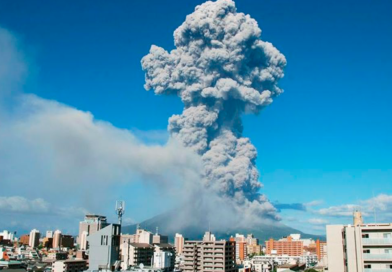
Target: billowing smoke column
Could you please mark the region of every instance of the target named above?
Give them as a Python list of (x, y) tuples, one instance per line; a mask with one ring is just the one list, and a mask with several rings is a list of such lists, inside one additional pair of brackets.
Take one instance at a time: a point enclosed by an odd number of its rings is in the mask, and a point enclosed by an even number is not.
[(236, 11), (235, 3), (230, 0), (219, 0), (215, 2), (210, 1), (196, 7), (195, 12), (187, 16), (185, 22), (174, 31), (175, 48), (169, 53), (162, 48), (152, 45), (149, 54), (142, 59), (142, 66), (146, 74), (146, 90), (153, 89), (156, 94), (179, 95), (185, 105), (182, 115), (173, 115), (169, 120), (168, 128), (172, 136), (202, 156), (204, 167), (202, 178), (205, 187), (217, 191), (221, 197), (233, 199), (239, 205), (243, 205), (262, 216), (276, 217), (276, 210), (260, 192), (259, 171), (255, 168), (256, 150), (248, 138), (241, 137), (243, 129), (241, 118), (242, 113), (257, 113), (272, 102), (274, 97), (283, 92), (277, 85), (278, 80), (283, 77), (283, 69), (287, 63), (285, 57), (270, 43), (260, 40), (261, 31), (256, 21), (249, 16)]

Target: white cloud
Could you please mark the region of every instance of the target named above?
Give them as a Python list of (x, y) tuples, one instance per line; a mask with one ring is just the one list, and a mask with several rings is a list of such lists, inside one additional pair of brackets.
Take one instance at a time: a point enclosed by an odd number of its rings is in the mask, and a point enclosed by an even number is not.
[(308, 220), (308, 223), (315, 225), (323, 225), (328, 224), (328, 221), (324, 219), (318, 218), (312, 218)]
[(50, 209), (50, 204), (43, 199), (42, 198), (32, 199), (34, 200), (29, 200), (23, 197), (19, 196), (1, 197), (0, 195), (0, 211), (7, 212), (31, 213), (48, 213)]
[(355, 204), (347, 204), (335, 206), (331, 206), (327, 208), (323, 208), (318, 210), (311, 210), (312, 213), (324, 216), (333, 217), (352, 217), (355, 210), (360, 210), (365, 217), (370, 217), (375, 215), (378, 220), (385, 221), (392, 221), (392, 195), (383, 194), (379, 194), (378, 196), (366, 200), (362, 200)]

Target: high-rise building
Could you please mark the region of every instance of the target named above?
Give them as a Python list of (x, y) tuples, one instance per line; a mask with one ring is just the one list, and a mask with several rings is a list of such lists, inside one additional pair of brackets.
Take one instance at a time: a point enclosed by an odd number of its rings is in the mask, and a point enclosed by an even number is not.
[(174, 245), (175, 243), (176, 253), (178, 254), (182, 254), (185, 240), (183, 236), (181, 234), (177, 233), (175, 234), (175, 238)]
[(55, 248), (60, 248), (61, 246), (61, 242), (62, 234), (60, 230), (56, 230), (54, 233), (53, 238), (53, 243), (52, 247)]
[(211, 237), (211, 233), (207, 232), (202, 241), (185, 241), (183, 250), (184, 258), (185, 258), (184, 263), (182, 270), (185, 272), (202, 272), (207, 271), (211, 272), (218, 271), (232, 272), (236, 271), (235, 254), (235, 241), (227, 241), (223, 240), (219, 241), (214, 240)]
[(320, 241), (319, 238), (316, 242), (316, 254), (318, 258), (318, 261), (320, 261), (326, 257), (327, 255), (327, 243), (324, 241)]
[(40, 233), (37, 229), (33, 229), (30, 233), (29, 238), (29, 246), (32, 248), (34, 248), (38, 246), (39, 245)]
[(79, 236), (80, 242), (80, 250), (82, 250), (83, 251), (87, 249), (87, 235), (88, 235), (87, 231), (82, 231), (80, 238)]
[[(107, 221), (106, 216), (97, 215), (91, 214), (87, 214), (89, 215), (85, 215), (85, 217), (84, 221), (80, 222), (79, 227), (79, 235), (77, 241), (77, 242), (80, 246), (83, 232), (87, 232), (87, 236), (94, 233), (107, 226), (108, 225)], [(87, 246), (86, 244), (83, 248), (83, 251)], [(81, 245), (80, 247), (82, 249)]]
[(266, 241), (266, 254), (284, 255), (293, 256), (302, 256), (304, 247), (303, 245), (303, 241), (302, 241), (296, 237), (288, 236), (288, 237), (281, 239), (277, 241), (273, 239)]
[(49, 230), (47, 231), (46, 232), (46, 236), (44, 237), (49, 238), (53, 238), (53, 231)]
[(363, 224), (360, 213), (356, 212), (354, 215), (354, 225), (327, 225), (327, 251), (328, 267), (329, 271), (355, 272), (388, 271), (392, 271), (392, 223), (388, 224)]
[(207, 233), (206, 231), (203, 237), (203, 241), (207, 242), (212, 241), (216, 241), (216, 239), (215, 235), (210, 232), (211, 231), (207, 231)]
[(111, 224), (87, 236), (89, 255), (89, 270), (110, 270), (114, 271), (116, 265), (120, 266), (119, 259), (120, 261), (120, 238), (121, 226), (118, 224)]
[(237, 263), (239, 263), (244, 260), (247, 256), (247, 239), (244, 235), (236, 233), (235, 237), (230, 237), (230, 241), (235, 241), (236, 243), (236, 259)]

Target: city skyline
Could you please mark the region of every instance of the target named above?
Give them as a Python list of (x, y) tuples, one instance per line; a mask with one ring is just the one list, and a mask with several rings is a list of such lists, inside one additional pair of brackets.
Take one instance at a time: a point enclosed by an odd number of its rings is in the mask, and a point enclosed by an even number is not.
[[(176, 97), (159, 97), (143, 89), (144, 77), (140, 61), (148, 52), (152, 43), (173, 50), (173, 32), (201, 1), (136, 3), (121, 2), (117, 5), (97, 1), (93, 8), (84, 4), (50, 3), (39, 8), (31, 0), (17, 6), (10, 2), (0, 2), (0, 61), (0, 99), (0, 215), (7, 219), (0, 223), (0, 229), (58, 229), (61, 225), (68, 233), (86, 212), (107, 214), (109, 219), (115, 219), (113, 200), (123, 199), (128, 203), (123, 225), (142, 221), (176, 207), (178, 203), (174, 199), (184, 187), (179, 185), (184, 174), (178, 167), (193, 171), (193, 154), (167, 142), (170, 137), (166, 129), (170, 115), (181, 113), (182, 104)], [(257, 165), (264, 186), (261, 190), (276, 208), (284, 224), (312, 234), (325, 234), (325, 224), (350, 223), (354, 208), (360, 207), (367, 221), (391, 222), (392, 218), (391, 121), (392, 112), (388, 104), (391, 98), (390, 57), (389, 49), (392, 45), (391, 20), (388, 12), (392, 7), (390, 2), (346, 1), (342, 3), (317, 3), (302, 1), (298, 7), (288, 1), (236, 2), (238, 11), (253, 16), (262, 31), (262, 40), (270, 42), (284, 54), (288, 62), (281, 84), (285, 92), (257, 116), (243, 115), (244, 136), (249, 137), (258, 151)], [(130, 171), (124, 171), (123, 164), (130, 164)], [(176, 12), (168, 16), (164, 14), (174, 8)], [(162, 183), (155, 183), (157, 174)]]

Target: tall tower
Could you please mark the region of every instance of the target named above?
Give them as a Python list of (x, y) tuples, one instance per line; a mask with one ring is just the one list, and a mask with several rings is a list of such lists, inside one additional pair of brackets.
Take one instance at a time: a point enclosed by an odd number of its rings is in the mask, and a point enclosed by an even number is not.
[(116, 213), (118, 216), (118, 220), (120, 227), (122, 223), (122, 217), (125, 212), (125, 201), (116, 201), (116, 205), (115, 209)]
[(353, 214), (353, 220), (354, 226), (362, 225), (363, 224), (363, 220), (361, 211), (357, 210), (355, 210)]

